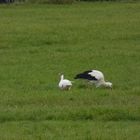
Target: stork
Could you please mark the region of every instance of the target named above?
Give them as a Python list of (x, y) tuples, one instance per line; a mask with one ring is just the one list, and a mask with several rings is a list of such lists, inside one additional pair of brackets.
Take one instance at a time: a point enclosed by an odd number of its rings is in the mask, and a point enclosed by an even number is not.
[(104, 80), (104, 76), (102, 72), (97, 70), (89, 70), (87, 71), (83, 71), (85, 72), (76, 75), (75, 78), (76, 79), (85, 79), (94, 84), (95, 84), (96, 88), (97, 87), (103, 86), (108, 88), (112, 88), (112, 83), (111, 82), (107, 82)]

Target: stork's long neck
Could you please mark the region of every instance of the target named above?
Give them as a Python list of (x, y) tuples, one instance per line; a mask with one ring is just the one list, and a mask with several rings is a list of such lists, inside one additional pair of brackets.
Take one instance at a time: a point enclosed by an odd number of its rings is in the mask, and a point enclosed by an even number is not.
[(103, 86), (105, 87), (112, 88), (112, 83), (110, 82), (105, 82), (104, 80)]
[(103, 81), (102, 85), (106, 87), (107, 87), (107, 82), (105, 81)]
[(99, 80), (96, 84), (95, 82), (96, 87), (99, 87), (103, 85), (104, 86), (106, 82), (105, 83), (104, 79)]

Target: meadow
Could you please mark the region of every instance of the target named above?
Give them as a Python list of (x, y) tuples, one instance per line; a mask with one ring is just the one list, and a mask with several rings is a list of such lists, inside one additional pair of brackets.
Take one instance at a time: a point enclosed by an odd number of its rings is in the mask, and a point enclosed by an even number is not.
[[(22, 4), (0, 5), (0, 139), (3, 140), (83, 140), (140, 140), (140, 3), (99, 2), (89, 3), (80, 2), (69, 5), (33, 4)], [(106, 80), (113, 82), (113, 89), (96, 88), (93, 86), (87, 86), (84, 80), (74, 80), (74, 76), (78, 73), (91, 69), (97, 69), (102, 71), (105, 75)], [(64, 73), (65, 77), (74, 81), (71, 91), (62, 91), (58, 88), (59, 76), (60, 72)]]

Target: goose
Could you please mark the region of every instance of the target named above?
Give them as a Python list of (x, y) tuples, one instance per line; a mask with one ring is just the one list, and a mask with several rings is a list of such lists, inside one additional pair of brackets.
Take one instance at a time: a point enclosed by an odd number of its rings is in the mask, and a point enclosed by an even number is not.
[(72, 82), (70, 80), (64, 79), (64, 75), (62, 74), (60, 77), (60, 81), (58, 85), (60, 89), (65, 90), (70, 90), (72, 86)]
[(94, 84), (95, 84), (96, 87), (100, 87), (101, 86), (109, 88), (112, 88), (112, 83), (110, 82), (106, 82), (104, 79), (104, 75), (101, 71), (97, 70), (87, 70), (89, 71), (85, 71), (82, 73), (78, 74), (73, 78), (76, 79), (85, 79)]

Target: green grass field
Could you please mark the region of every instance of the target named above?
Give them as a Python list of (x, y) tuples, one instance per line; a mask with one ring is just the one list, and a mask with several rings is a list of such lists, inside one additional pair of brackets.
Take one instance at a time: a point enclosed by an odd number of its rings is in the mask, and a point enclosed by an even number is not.
[[(29, 5), (25, 4), (19, 5), (0, 5), (0, 140), (78, 140), (140, 140), (140, 3), (130, 3), (105, 2), (101, 3), (76, 3), (72, 5)], [(63, 72), (68, 79), (72, 80), (77, 73), (90, 69), (96, 69), (100, 70), (104, 73), (107, 80), (112, 82), (114, 86), (112, 90), (86, 86), (84, 81), (77, 80), (70, 91), (60, 91), (57, 86), (59, 81), (59, 73)]]

